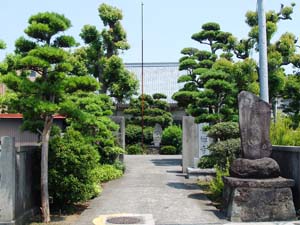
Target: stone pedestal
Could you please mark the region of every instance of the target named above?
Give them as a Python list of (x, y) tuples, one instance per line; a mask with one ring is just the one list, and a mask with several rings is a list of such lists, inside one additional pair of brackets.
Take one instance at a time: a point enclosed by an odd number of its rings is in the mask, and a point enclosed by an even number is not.
[(294, 220), (296, 216), (292, 195), (291, 188), (294, 184), (294, 180), (282, 178), (264, 179), (248, 179), (229, 177), (223, 177), (224, 185), (225, 185), (223, 195), (225, 202), (225, 206), (227, 210), (227, 216), (230, 220), (235, 222), (272, 221), (281, 221)]

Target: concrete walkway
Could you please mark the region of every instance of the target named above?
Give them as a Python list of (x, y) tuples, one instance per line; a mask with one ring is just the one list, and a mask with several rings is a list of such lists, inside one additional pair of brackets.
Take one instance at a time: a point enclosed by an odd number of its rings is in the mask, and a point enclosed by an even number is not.
[(223, 224), (227, 222), (223, 217), (210, 203), (198, 187), (189, 180), (187, 180), (181, 172), (181, 156), (142, 155), (144, 156), (125, 156), (126, 169), (126, 173), (121, 179), (110, 182), (104, 185), (104, 190), (100, 197), (93, 199), (88, 209), (84, 211), (75, 225), (86, 225), (93, 224), (92, 221), (101, 215), (126, 213), (131, 214), (152, 214), (156, 225), (161, 224), (208, 224)]

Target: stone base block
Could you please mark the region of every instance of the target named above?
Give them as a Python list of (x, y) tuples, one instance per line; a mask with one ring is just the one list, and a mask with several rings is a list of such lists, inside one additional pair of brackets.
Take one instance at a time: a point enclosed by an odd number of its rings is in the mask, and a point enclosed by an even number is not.
[(289, 179), (281, 178), (282, 177), (271, 179), (247, 179), (228, 177), (224, 177), (224, 190), (223, 194), (228, 218), (232, 221), (237, 222), (251, 222), (274, 221), (281, 221), (296, 220), (296, 214), (292, 196), (291, 187), (294, 186), (294, 181)]

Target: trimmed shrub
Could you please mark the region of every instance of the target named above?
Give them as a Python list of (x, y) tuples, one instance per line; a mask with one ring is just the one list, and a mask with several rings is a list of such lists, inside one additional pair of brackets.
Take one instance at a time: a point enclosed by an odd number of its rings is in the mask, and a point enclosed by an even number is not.
[(201, 157), (198, 163), (198, 167), (201, 168), (214, 168), (215, 164), (216, 166), (218, 162), (218, 157), (217, 157), (213, 155), (205, 155)]
[(239, 136), (240, 136), (238, 123), (234, 122), (222, 122), (209, 127), (208, 128), (208, 136), (215, 139), (217, 142), (211, 144), (208, 148), (210, 155), (203, 157), (199, 160), (198, 166), (201, 168), (211, 168), (217, 165), (220, 169), (225, 169), (227, 161), (228, 160), (230, 164), (235, 158), (239, 157), (240, 153), (240, 147), (241, 145)]
[[(144, 130), (144, 143), (149, 145), (152, 144), (153, 140), (153, 134), (154, 128), (152, 127), (146, 127)], [(138, 141), (140, 141), (139, 139)]]
[(123, 175), (123, 171), (118, 169), (113, 165), (107, 165), (109, 164), (105, 165), (98, 166), (96, 170), (94, 171), (95, 175), (99, 181), (100, 182), (106, 182), (115, 179), (119, 178)]
[(116, 160), (113, 165), (116, 169), (123, 171), (123, 174), (125, 172), (126, 168), (125, 164), (118, 160)]
[(208, 148), (208, 149), (211, 153), (212, 159), (217, 163), (214, 165), (218, 165), (220, 168), (224, 169), (226, 166), (227, 160), (228, 160), (230, 164), (234, 159), (239, 157), (240, 153), (241, 147), (240, 139), (238, 138), (234, 139), (230, 139), (211, 144)]
[(163, 130), (162, 137), (161, 145), (166, 146), (174, 146), (176, 150), (176, 153), (174, 154), (180, 154), (182, 149), (182, 129), (178, 126), (172, 125)]
[(108, 146), (104, 147), (102, 152), (101, 157), (100, 163), (103, 164), (113, 164), (116, 160), (118, 156), (125, 153), (124, 149), (120, 148), (122, 147), (114, 146)]
[(127, 145), (132, 145), (137, 143), (141, 140), (142, 134), (142, 130), (141, 126), (137, 125), (129, 124), (126, 127), (125, 133), (126, 137), (125, 140)]
[[(140, 125), (127, 124), (125, 134), (126, 136), (125, 140), (127, 145), (133, 145), (138, 143), (141, 141), (142, 133), (142, 129)], [(152, 127), (145, 127), (144, 130), (144, 143), (149, 145), (152, 143), (153, 139), (153, 132), (154, 128)]]
[(177, 150), (176, 147), (172, 146), (164, 146), (160, 148), (160, 154), (167, 155), (173, 155), (177, 154)]
[(209, 128), (208, 135), (210, 137), (215, 139), (216, 140), (223, 140), (235, 138), (239, 138), (240, 137), (239, 126), (237, 122), (220, 122), (222, 123), (218, 123)]
[(49, 193), (53, 198), (55, 206), (66, 206), (73, 203), (85, 201), (99, 194), (100, 189), (98, 177), (94, 174), (99, 164), (100, 157), (97, 149), (88, 143), (86, 141), (83, 137), (80, 132), (76, 131), (69, 127), (66, 131), (63, 137), (56, 135), (50, 140), (49, 163)]
[(138, 154), (142, 154), (144, 153), (142, 148), (141, 145), (137, 144), (133, 145), (131, 145), (126, 148), (127, 154), (132, 155)]

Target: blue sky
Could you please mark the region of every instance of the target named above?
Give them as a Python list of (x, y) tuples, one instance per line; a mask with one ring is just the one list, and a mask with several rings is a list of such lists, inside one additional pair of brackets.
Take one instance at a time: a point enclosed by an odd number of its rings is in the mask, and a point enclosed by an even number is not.
[[(192, 34), (201, 30), (201, 24), (212, 21), (218, 22), (223, 30), (233, 33), (237, 37), (241, 38), (246, 36), (249, 30), (244, 21), (244, 16), (247, 11), (256, 9), (256, 0), (211, 0), (207, 1), (201, 0), (144, 0), (144, 62), (176, 62), (181, 57), (180, 50), (185, 47), (199, 47), (201, 46), (190, 38)], [(125, 52), (121, 55), (125, 62), (141, 62), (141, 0), (108, 0), (104, 1), (94, 0), (77, 0), (73, 1), (67, 0), (27, 0), (23, 1), (17, 0), (10, 0), (8, 1), (2, 1), (0, 13), (0, 25), (1, 29), (0, 38), (4, 40), (7, 44), (7, 49), (0, 52), (0, 60), (4, 58), (5, 54), (12, 52), (14, 49), (14, 41), (19, 37), (24, 35), (23, 31), (26, 27), (28, 18), (32, 15), (38, 12), (51, 11), (61, 13), (71, 20), (73, 27), (66, 33), (74, 36), (80, 42), (79, 32), (85, 23), (95, 25), (100, 29), (104, 28), (98, 14), (98, 6), (103, 2), (120, 8), (123, 12), (124, 17), (123, 21), (123, 25), (126, 30), (131, 49)], [(281, 23), (279, 29), (278, 34), (289, 31), (300, 37), (300, 4), (296, 5), (294, 16), (292, 21), (286, 21)], [(265, 8), (278, 10), (281, 3), (288, 5), (293, 1), (287, 0), (265, 0)]]

